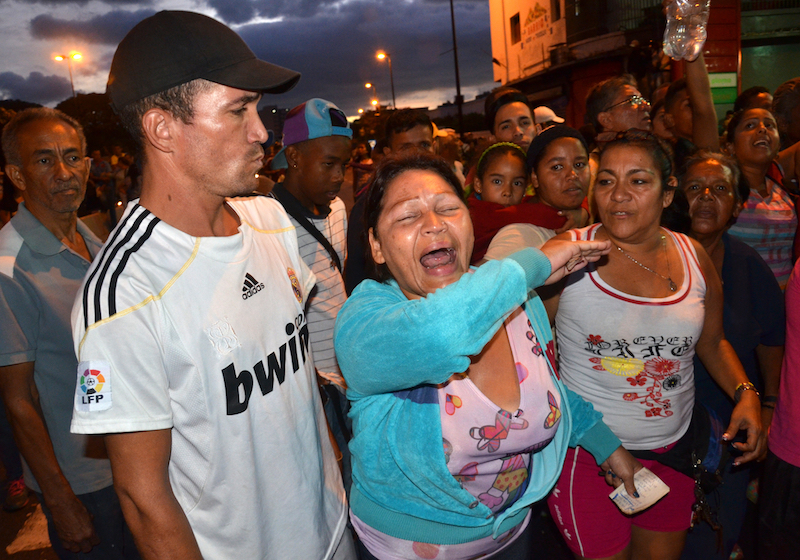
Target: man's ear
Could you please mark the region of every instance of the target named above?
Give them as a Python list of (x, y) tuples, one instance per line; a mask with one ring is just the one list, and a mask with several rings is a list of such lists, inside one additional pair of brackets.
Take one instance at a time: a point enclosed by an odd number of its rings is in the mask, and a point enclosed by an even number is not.
[(146, 112), (142, 118), (142, 129), (146, 144), (150, 145), (157, 150), (162, 152), (169, 153), (173, 151), (173, 144), (176, 132), (176, 126), (183, 123), (164, 110), (159, 108), (153, 108)]
[(287, 162), (289, 168), (297, 168), (301, 158), (301, 153), (295, 145), (290, 145), (285, 148), (284, 154), (286, 158)]
[(384, 156), (390, 156), (392, 153), (391, 149), (387, 146), (385, 146), (382, 148)]
[(603, 129), (608, 131), (613, 130), (612, 123), (613, 123), (613, 119), (609, 112), (603, 111), (598, 114), (597, 119), (599, 123)]
[(24, 191), (26, 187), (25, 182), (24, 176), (22, 175), (20, 167), (12, 164), (7, 164), (5, 167), (5, 172), (12, 182), (19, 190)]
[(373, 227), (368, 230), (368, 239), (370, 247), (373, 260), (377, 264), (385, 264), (386, 260), (382, 253), (381, 244), (377, 237), (375, 236)]

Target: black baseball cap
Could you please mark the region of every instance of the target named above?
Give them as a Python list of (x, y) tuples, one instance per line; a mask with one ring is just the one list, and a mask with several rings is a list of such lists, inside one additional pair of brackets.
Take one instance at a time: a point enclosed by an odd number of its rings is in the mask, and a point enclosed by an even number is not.
[(299, 73), (258, 59), (240, 36), (222, 23), (202, 14), (185, 11), (161, 11), (137, 24), (121, 41), (114, 55), (107, 85), (107, 93), (116, 112), (133, 102), (199, 78), (239, 89), (269, 93), (282, 93), (294, 87), (300, 78)]

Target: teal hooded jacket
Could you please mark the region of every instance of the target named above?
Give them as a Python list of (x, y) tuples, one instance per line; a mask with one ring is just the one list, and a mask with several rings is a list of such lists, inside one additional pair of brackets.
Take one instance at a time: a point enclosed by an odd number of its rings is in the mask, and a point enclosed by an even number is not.
[[(552, 334), (546, 312), (534, 289), (544, 283), (552, 271), (549, 259), (538, 249), (528, 248), (500, 261), (491, 261), (444, 288), (417, 300), (408, 300), (393, 280), (383, 283), (367, 280), (357, 287), (338, 314), (334, 335), (337, 359), (348, 386), (347, 395), (351, 403), (350, 416), (353, 422), (351, 507), (356, 516), (371, 527), (396, 538), (444, 545), (470, 542), (490, 535), (496, 538), (523, 521), (531, 504), (546, 497), (559, 478), (568, 446), (583, 446), (601, 464), (621, 443), (605, 425), (599, 412), (561, 383), (555, 365)], [(515, 309), (522, 305), (541, 344), (545, 346), (548, 365), (561, 399), (562, 420), (553, 441), (532, 456), (528, 486), (515, 503), (497, 515), (467, 491), (447, 469), (443, 448), (437, 385), (468, 369), (471, 356), (479, 353)]]

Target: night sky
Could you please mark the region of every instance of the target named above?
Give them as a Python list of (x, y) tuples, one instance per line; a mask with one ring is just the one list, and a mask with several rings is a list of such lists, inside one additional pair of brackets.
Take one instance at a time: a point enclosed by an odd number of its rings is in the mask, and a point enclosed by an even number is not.
[[(287, 109), (311, 97), (329, 98), (352, 117), (359, 107), (368, 108), (372, 93), (363, 86), (367, 82), (375, 83), (382, 106), (392, 102), (388, 66), (374, 57), (382, 49), (391, 54), (398, 107), (434, 107), (455, 97), (455, 76), (448, 0), (201, 0), (174, 0), (169, 2), (140, 0), (0, 0), (0, 42), (3, 55), (0, 67), (0, 97), (30, 101), (53, 106), (71, 95), (66, 62), (55, 62), (53, 56), (79, 50), (85, 58), (73, 64), (75, 91), (87, 93), (104, 91), (112, 56), (118, 42), (134, 24), (161, 9), (182, 9), (202, 12), (234, 27), (259, 57), (303, 73), (299, 85), (287, 94), (266, 97), (264, 101)], [(493, 87), (488, 0), (456, 0), (455, 9), (462, 93), (467, 100)]]

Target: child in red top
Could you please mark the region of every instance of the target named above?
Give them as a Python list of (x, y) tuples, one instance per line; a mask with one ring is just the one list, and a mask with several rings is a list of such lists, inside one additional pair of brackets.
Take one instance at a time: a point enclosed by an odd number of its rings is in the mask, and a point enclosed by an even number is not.
[(565, 226), (567, 219), (555, 208), (535, 201), (535, 197), (523, 196), (529, 181), (525, 152), (515, 143), (501, 142), (491, 146), (484, 151), (478, 162), (473, 192), (466, 201), (472, 218), (475, 237), (472, 265), (479, 262), (483, 257), (492, 239), (501, 228), (512, 223), (527, 223), (555, 230), (559, 230)]

